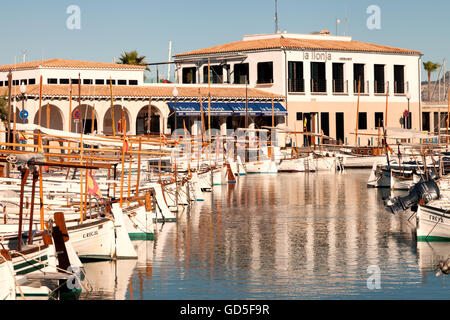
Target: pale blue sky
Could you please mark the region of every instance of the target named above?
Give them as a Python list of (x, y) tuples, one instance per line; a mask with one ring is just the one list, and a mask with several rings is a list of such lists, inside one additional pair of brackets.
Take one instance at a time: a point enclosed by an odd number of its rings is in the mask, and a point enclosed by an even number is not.
[[(23, 49), (27, 51), (29, 60), (62, 58), (110, 62), (122, 52), (136, 49), (142, 55), (147, 56), (147, 62), (167, 61), (169, 40), (173, 40), (173, 54), (238, 40), (245, 34), (270, 33), (274, 32), (274, 0), (229, 0), (225, 1), (207, 0), (145, 0), (124, 1), (108, 0), (53, 0), (39, 1), (23, 0), (19, 2), (2, 2), (0, 25), (3, 44), (0, 51), (0, 65), (22, 60)], [(339, 35), (345, 31), (344, 18), (348, 15), (348, 33), (356, 40), (389, 45), (421, 51), (424, 55), (423, 59), (441, 63), (443, 58), (447, 57), (447, 69), (450, 69), (449, 0), (419, 0), (344, 0), (340, 1), (332, 0), (278, 0), (279, 29), (294, 33), (308, 33), (326, 28), (335, 34), (336, 18), (340, 18)], [(69, 30), (66, 26), (67, 15), (66, 10), (69, 5), (78, 5), (81, 9), (81, 30)], [(381, 30), (369, 30), (366, 25), (367, 16), (366, 10), (369, 5), (378, 5), (381, 9)], [(160, 68), (163, 77), (167, 74)]]

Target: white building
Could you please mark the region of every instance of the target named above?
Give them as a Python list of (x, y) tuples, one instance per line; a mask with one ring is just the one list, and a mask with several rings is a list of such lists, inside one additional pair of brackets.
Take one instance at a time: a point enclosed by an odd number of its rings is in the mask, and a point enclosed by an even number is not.
[[(201, 120), (200, 105), (198, 101), (202, 100), (204, 113), (208, 111), (208, 97), (211, 96), (211, 111), (212, 127), (225, 134), (227, 129), (239, 126), (243, 118), (241, 110), (247, 103), (250, 109), (254, 105), (267, 107), (274, 100), (277, 123), (284, 122), (285, 109), (279, 103), (284, 101), (284, 97), (241, 85), (235, 86), (215, 84), (209, 90), (207, 85), (177, 84), (143, 84), (145, 66), (140, 66), (61, 59), (54, 59), (0, 66), (0, 96), (8, 96), (8, 73), (12, 73), (12, 96), (16, 121), (20, 123), (33, 123), (54, 129), (77, 132), (84, 128), (84, 132), (96, 131), (103, 134), (113, 134), (113, 109), (114, 113), (115, 132), (119, 131), (119, 123), (123, 109), (128, 134), (144, 135), (150, 132), (170, 134), (175, 128), (174, 113), (177, 109), (177, 129), (183, 129), (185, 123), (190, 132), (197, 134), (200, 127), (196, 122)], [(260, 109), (252, 115), (258, 118), (269, 117), (271, 112), (264, 112)], [(19, 113), (23, 109), (28, 112), (28, 118), (22, 120)], [(19, 88), (22, 84), (26, 85), (26, 91), (23, 96)], [(114, 109), (111, 108), (111, 91), (110, 80), (112, 84), (112, 92)], [(42, 93), (40, 87), (42, 77)], [(178, 96), (173, 96), (176, 90)], [(235, 109), (230, 108), (233, 104)]]
[[(331, 36), (326, 30), (318, 34), (269, 34), (244, 36), (243, 40), (175, 55), (177, 79), (179, 83), (207, 83), (208, 79), (207, 70), (210, 63), (210, 78), (213, 83), (244, 84), (247, 78), (250, 87), (285, 96), (288, 114), (287, 123), (291, 129), (302, 131), (305, 124), (307, 131), (326, 134), (340, 142), (353, 145), (355, 141), (355, 133), (357, 118), (358, 83), (360, 100), (358, 119), (358, 133), (376, 134), (385, 121), (386, 99), (388, 103), (387, 128), (404, 126), (400, 122), (405, 110), (409, 110), (409, 116), (403, 122), (407, 128), (421, 129), (420, 73), (421, 63), (421, 53), (417, 51), (355, 41), (351, 37)], [(357, 143), (362, 145), (377, 143), (369, 136), (359, 136)]]

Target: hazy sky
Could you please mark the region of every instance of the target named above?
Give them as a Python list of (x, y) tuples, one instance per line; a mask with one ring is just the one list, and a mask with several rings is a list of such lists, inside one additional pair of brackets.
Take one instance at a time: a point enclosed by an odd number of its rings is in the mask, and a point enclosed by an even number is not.
[[(165, 1), (143, 0), (125, 1), (107, 0), (49, 0), (37, 1), (23, 0), (19, 2), (9, 1), (2, 3), (0, 25), (3, 44), (0, 51), (0, 65), (22, 61), (22, 53), (26, 49), (29, 60), (60, 58), (110, 62), (124, 51), (136, 50), (147, 57), (148, 62), (168, 61), (168, 41), (173, 40), (173, 54), (239, 40), (246, 34), (274, 33), (274, 0), (169, 0)], [(450, 0), (394, 0), (344, 0), (340, 1), (332, 0), (278, 0), (279, 30), (295, 33), (308, 33), (325, 29), (336, 32), (336, 18), (342, 19), (338, 32), (341, 36), (345, 30), (344, 18), (348, 16), (348, 34), (356, 40), (389, 45), (421, 51), (424, 55), (423, 59), (441, 63), (447, 56), (447, 69), (450, 69), (450, 22), (449, 18)], [(369, 16), (366, 11), (370, 5), (378, 5), (381, 10), (381, 30), (368, 30), (366, 23)], [(65, 24), (69, 16), (66, 11), (71, 4), (81, 8), (81, 29), (69, 30)], [(161, 76), (166, 77), (166, 73), (160, 68)]]

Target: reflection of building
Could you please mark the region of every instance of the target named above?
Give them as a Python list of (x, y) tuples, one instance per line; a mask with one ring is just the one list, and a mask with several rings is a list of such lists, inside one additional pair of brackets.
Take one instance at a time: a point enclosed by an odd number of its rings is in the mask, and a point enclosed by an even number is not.
[[(242, 111), (248, 101), (248, 112), (253, 115), (258, 115), (257, 119), (264, 119), (263, 115), (272, 115), (271, 102), (274, 97), (276, 123), (284, 122), (285, 109), (280, 105), (284, 97), (252, 88), (247, 90), (244, 85), (236, 86), (213, 85), (210, 90), (204, 85), (177, 85), (178, 96), (173, 96), (174, 84), (143, 84), (145, 67), (129, 65), (56, 59), (0, 66), (0, 96), (8, 95), (8, 72), (12, 70), (12, 97), (17, 97), (16, 112), (16, 121), (23, 122), (17, 115), (22, 107), (19, 85), (23, 84), (27, 85), (25, 108), (29, 113), (28, 122), (37, 124), (39, 120), (40, 77), (42, 76), (43, 88), (42, 92), (41, 125), (55, 129), (76, 132), (80, 132), (82, 125), (85, 132), (91, 132), (92, 128), (100, 133), (112, 134), (112, 117), (114, 112), (115, 131), (118, 131), (123, 108), (128, 134), (147, 134), (149, 124), (151, 133), (170, 133), (174, 126), (174, 110), (176, 105), (178, 115), (177, 128), (183, 129), (183, 121), (190, 131), (196, 130), (195, 120), (201, 121), (199, 98), (203, 101), (204, 113), (208, 110), (208, 95), (211, 94), (211, 109), (212, 127), (222, 130), (239, 127), (244, 118)], [(114, 109), (111, 108), (110, 80), (112, 84)], [(79, 91), (79, 78), (81, 87), (80, 106), (78, 102)], [(151, 101), (151, 109), (149, 118), (149, 101)]]
[[(410, 113), (408, 127), (418, 129), (420, 121), (420, 52), (351, 40), (351, 37), (333, 36), (324, 31), (319, 34), (269, 34), (245, 36), (243, 40), (175, 55), (178, 81), (184, 83), (208, 83), (208, 61), (210, 65), (210, 78), (213, 83), (244, 84), (248, 79), (249, 86), (287, 97), (286, 106), (288, 110), (288, 124), (291, 129), (302, 130), (305, 123), (308, 131), (321, 132), (345, 143), (353, 144), (351, 132), (355, 132), (357, 96), (360, 91), (360, 107), (358, 121), (358, 132), (376, 133), (378, 127), (383, 126), (387, 91), (389, 105), (387, 127), (400, 127), (400, 119), (408, 106), (408, 96)], [(366, 144), (368, 139), (361, 139), (360, 144)]]

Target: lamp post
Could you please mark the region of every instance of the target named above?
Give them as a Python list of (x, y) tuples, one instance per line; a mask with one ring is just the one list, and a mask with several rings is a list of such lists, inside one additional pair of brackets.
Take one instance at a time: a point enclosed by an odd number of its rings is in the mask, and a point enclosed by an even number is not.
[(411, 123), (410, 108), (410, 103), (411, 95), (409, 91), (408, 91), (406, 95), (406, 96), (408, 103), (408, 118), (406, 122), (407, 128), (410, 129), (411, 129), (411, 125), (409, 125), (413, 123)]
[(26, 123), (25, 122), (24, 115), (24, 108), (25, 96), (27, 88), (25, 84), (23, 82), (20, 86), (20, 90), (22, 97), (21, 96), (22, 100), (22, 117), (21, 115), (22, 120), (22, 124)]
[(174, 123), (175, 121), (174, 128), (174, 133), (176, 132), (177, 128), (177, 101), (178, 91), (176, 87), (175, 86), (172, 92), (172, 94), (175, 98), (175, 102), (174, 106), (175, 112)]

